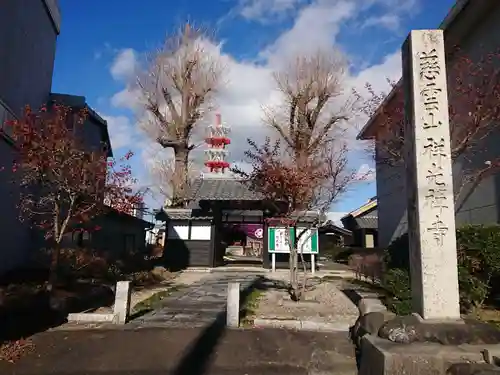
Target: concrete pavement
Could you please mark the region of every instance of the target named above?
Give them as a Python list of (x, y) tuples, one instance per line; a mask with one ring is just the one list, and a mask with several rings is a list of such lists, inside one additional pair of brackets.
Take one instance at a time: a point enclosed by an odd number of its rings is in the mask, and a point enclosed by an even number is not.
[(145, 328), (134, 330), (112, 330), (56, 331), (40, 334), (34, 337), (35, 351), (27, 355), (15, 364), (0, 363), (0, 374), (5, 375), (123, 375), (230, 375), (317, 375), (321, 374), (354, 375), (356, 370), (353, 348), (344, 333), (320, 333), (289, 331), (276, 329), (227, 330), (222, 324), (213, 324), (207, 328), (177, 328), (159, 329)]

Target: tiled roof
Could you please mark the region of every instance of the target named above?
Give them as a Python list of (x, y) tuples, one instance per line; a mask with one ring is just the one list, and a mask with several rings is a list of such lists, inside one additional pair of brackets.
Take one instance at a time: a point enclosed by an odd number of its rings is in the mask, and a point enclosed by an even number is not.
[(376, 216), (372, 216), (366, 215), (368, 216), (364, 216), (356, 218), (355, 219), (355, 220), (357, 224), (360, 228), (369, 229), (378, 229), (378, 217)]
[[(298, 211), (300, 212), (293, 213), (288, 217), (293, 220), (298, 220), (299, 223), (310, 223), (310, 224), (319, 222), (320, 216), (319, 212), (315, 211)], [(270, 219), (271, 221), (274, 220), (278, 222), (282, 219), (278, 215), (277, 217), (271, 218)]]
[(200, 210), (192, 209), (169, 209), (167, 208), (157, 215), (158, 220), (211, 220), (213, 216), (211, 216), (205, 212), (201, 212)]
[(334, 224), (330, 219), (326, 224), (319, 228), (320, 231), (323, 232), (327, 233), (332, 232), (338, 232), (345, 235), (352, 236), (352, 231), (346, 229), (338, 226)]
[(193, 200), (235, 200), (258, 201), (263, 199), (262, 195), (249, 189), (243, 180), (229, 177), (227, 178), (202, 178), (198, 179), (193, 183), (188, 199)]

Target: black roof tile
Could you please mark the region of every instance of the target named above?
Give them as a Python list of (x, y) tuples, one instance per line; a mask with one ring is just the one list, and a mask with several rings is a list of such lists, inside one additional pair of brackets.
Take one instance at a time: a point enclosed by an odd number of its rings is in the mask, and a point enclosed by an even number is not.
[(232, 200), (255, 201), (259, 201), (263, 199), (263, 195), (251, 190), (245, 183), (245, 181), (240, 179), (227, 177), (228, 178), (201, 178), (196, 180), (192, 185), (190, 193), (188, 195), (188, 200)]

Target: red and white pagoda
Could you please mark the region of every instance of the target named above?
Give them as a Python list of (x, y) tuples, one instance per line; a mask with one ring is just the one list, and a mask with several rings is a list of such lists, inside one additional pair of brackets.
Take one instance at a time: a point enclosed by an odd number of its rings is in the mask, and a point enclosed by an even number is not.
[(216, 124), (208, 126), (208, 135), (205, 141), (208, 145), (208, 149), (205, 152), (206, 158), (205, 165), (211, 173), (222, 174), (229, 168), (230, 164), (226, 159), (228, 152), (226, 147), (230, 144), (230, 140), (228, 136), (230, 132), (230, 128), (221, 124), (221, 115), (216, 113)]

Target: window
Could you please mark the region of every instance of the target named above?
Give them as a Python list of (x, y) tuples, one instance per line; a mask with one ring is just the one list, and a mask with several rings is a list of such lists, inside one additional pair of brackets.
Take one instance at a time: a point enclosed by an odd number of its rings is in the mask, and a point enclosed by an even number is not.
[(168, 226), (168, 239), (176, 239), (189, 240), (189, 225), (174, 223), (170, 222)]
[(135, 235), (131, 234), (128, 234), (124, 235), (124, 249), (126, 253), (131, 253), (135, 251), (136, 250), (135, 245)]
[(77, 246), (82, 248), (86, 248), (90, 246), (92, 237), (90, 232), (82, 230), (77, 230), (73, 232), (72, 236), (72, 240), (73, 244)]
[(16, 118), (11, 110), (0, 100), (0, 128), (10, 137), (12, 137), (12, 128), (9, 126), (5, 126), (6, 122), (15, 120)]
[(210, 240), (211, 238), (211, 231), (212, 227), (211, 227), (210, 223), (203, 222), (199, 223), (194, 221), (191, 225), (191, 240)]

